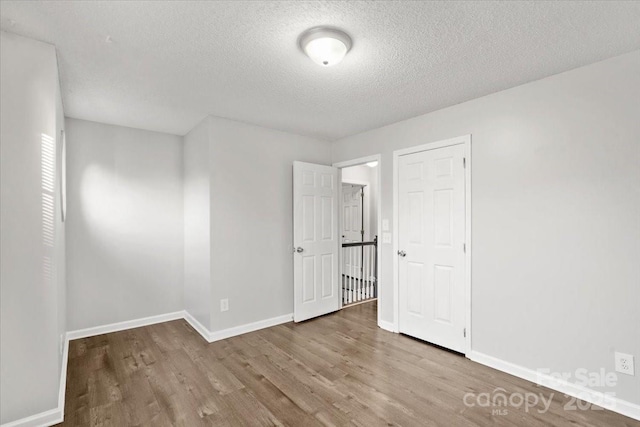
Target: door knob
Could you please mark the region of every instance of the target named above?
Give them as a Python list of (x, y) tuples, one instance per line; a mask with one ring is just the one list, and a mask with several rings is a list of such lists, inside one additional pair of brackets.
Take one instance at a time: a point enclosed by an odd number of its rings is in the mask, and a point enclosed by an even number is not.
[(305, 250), (301, 247), (298, 247), (294, 250), (298, 253), (301, 253)]
[(406, 252), (402, 250), (399, 250), (397, 253), (399, 256), (404, 257), (406, 256)]

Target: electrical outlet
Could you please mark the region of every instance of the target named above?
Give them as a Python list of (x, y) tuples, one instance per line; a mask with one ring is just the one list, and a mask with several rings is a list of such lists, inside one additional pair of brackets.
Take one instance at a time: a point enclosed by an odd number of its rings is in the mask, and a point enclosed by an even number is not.
[(220, 308), (221, 312), (224, 312), (229, 310), (229, 303), (228, 299), (221, 299), (220, 302)]
[(616, 352), (615, 353), (615, 368), (616, 372), (623, 373), (629, 375), (634, 375), (634, 356), (632, 355)]

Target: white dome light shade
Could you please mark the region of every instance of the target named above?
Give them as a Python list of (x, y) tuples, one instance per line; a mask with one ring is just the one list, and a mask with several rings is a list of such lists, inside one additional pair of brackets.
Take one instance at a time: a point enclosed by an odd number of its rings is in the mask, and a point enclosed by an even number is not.
[(326, 37), (328, 38), (320, 38), (310, 41), (305, 47), (305, 53), (316, 63), (323, 66), (329, 66), (334, 65), (342, 61), (347, 51), (346, 46), (339, 40)]
[(340, 63), (351, 47), (351, 39), (347, 34), (339, 30), (325, 27), (317, 27), (308, 30), (300, 36), (300, 45), (302, 49), (313, 61), (322, 66), (330, 66)]

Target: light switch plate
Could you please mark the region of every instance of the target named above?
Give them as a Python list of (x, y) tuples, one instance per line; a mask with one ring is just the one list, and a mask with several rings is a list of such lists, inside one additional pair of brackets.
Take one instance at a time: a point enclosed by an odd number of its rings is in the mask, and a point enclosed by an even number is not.
[(383, 243), (387, 244), (391, 244), (392, 242), (392, 234), (387, 232), (388, 233), (383, 233)]
[(382, 222), (382, 230), (385, 231), (389, 231), (389, 220), (387, 219), (383, 219)]

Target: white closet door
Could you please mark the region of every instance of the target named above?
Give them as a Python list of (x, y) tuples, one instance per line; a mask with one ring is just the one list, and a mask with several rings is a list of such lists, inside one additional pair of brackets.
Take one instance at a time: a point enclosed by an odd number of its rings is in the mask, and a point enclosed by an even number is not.
[(423, 340), (460, 352), (465, 352), (464, 328), (465, 324), (465, 255), (464, 250), (465, 228), (465, 172), (463, 164), (465, 152), (464, 145), (457, 145), (401, 156), (399, 160), (399, 316), (399, 331)]

